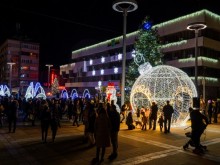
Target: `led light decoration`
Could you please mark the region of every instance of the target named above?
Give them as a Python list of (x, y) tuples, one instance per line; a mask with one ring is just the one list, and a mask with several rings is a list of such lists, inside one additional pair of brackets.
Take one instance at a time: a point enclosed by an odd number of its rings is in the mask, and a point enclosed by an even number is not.
[(66, 99), (68, 99), (69, 98), (68, 93), (66, 89), (63, 89), (61, 93), (61, 98)]
[(148, 30), (151, 29), (152, 25), (152, 23), (148, 21), (146, 22), (144, 22), (142, 26), (142, 27), (144, 30)]
[(42, 86), (41, 86), (39, 82), (38, 81), (34, 87), (34, 83), (32, 81), (26, 91), (25, 98), (26, 100), (35, 98), (39, 98), (46, 99), (46, 95), (44, 90)]
[(130, 100), (133, 110), (136, 110), (137, 107), (140, 106), (150, 107), (152, 102), (155, 101), (158, 106), (160, 112), (168, 99), (174, 108), (174, 112), (172, 120), (172, 125), (180, 125), (185, 124), (188, 119), (189, 115), (188, 110), (190, 106), (191, 108), (193, 103), (192, 98), (197, 96), (197, 92), (194, 84), (187, 74), (181, 70), (177, 68), (170, 66), (164, 65), (160, 65), (152, 68), (147, 66), (148, 70), (142, 71), (142, 73), (135, 82), (133, 86), (131, 91)]
[(141, 64), (145, 63), (145, 59), (142, 54), (138, 53), (139, 54), (136, 54), (134, 58), (134, 62), (139, 66)]
[(70, 97), (71, 97), (73, 101), (75, 99), (78, 98), (78, 93), (76, 89), (72, 89)]
[(138, 72), (139, 70), (140, 75), (144, 74), (145, 72), (151, 69), (152, 69), (152, 67), (149, 62), (147, 62), (143, 64), (138, 67)]
[[(203, 15), (207, 15), (207, 17), (212, 18), (213, 18), (217, 21), (220, 21), (220, 16), (216, 14), (205, 9), (204, 9), (197, 12), (176, 18), (162, 23), (157, 24), (151, 27), (154, 29), (157, 28), (161, 28), (173, 24), (184, 21), (185, 20), (193, 18), (197, 16)], [(76, 56), (81, 53), (85, 51), (85, 52), (90, 50), (93, 49), (98, 49), (100, 47), (105, 47), (112, 40), (117, 40), (121, 41), (122, 40), (122, 36), (121, 36), (119, 37), (118, 37), (108, 40), (86, 47), (73, 51), (72, 52), (72, 56)], [(137, 36), (138, 32), (139, 31), (136, 31), (126, 34), (127, 38), (133, 37)], [(186, 42), (181, 40), (179, 44), (183, 44)], [(162, 48), (173, 46), (169, 44), (165, 46)]]
[(9, 88), (5, 85), (0, 85), (0, 96), (10, 96), (11, 94)]
[[(199, 61), (203, 61), (213, 63), (218, 63), (219, 61), (219, 60), (211, 58), (201, 56), (199, 57), (198, 58)], [(195, 60), (195, 58), (191, 57), (190, 58), (180, 59), (177, 61), (183, 63), (194, 62)]]
[(183, 41), (179, 41), (166, 44), (161, 46), (162, 50), (164, 48), (169, 48), (175, 46), (179, 46), (187, 44), (187, 40), (181, 40)]
[(83, 93), (83, 98), (90, 99), (91, 96), (89, 90), (87, 89), (85, 89)]
[(136, 51), (134, 50), (133, 49), (131, 53), (133, 58), (136, 56)]

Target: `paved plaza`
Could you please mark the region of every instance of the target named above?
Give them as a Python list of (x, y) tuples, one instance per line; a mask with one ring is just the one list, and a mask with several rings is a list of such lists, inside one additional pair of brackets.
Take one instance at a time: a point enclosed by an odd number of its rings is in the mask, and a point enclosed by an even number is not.
[[(105, 158), (102, 164), (123, 165), (130, 165), (135, 164), (146, 165), (194, 165), (201, 164), (216, 165), (220, 164), (220, 123), (214, 124), (210, 124), (207, 128), (201, 139), (203, 144), (208, 146), (208, 151), (203, 155), (196, 155), (190, 151), (183, 151), (182, 146), (187, 142), (188, 138), (185, 136), (185, 132), (190, 131), (190, 129), (184, 129), (188, 126), (180, 127), (171, 127), (171, 133), (165, 134), (159, 131), (159, 127), (155, 130), (142, 131), (139, 127), (133, 130), (127, 130), (126, 124), (122, 123), (120, 132), (119, 133), (119, 157), (113, 161), (109, 161), (107, 158), (111, 152), (111, 148), (107, 148)], [(0, 129), (0, 165), (77, 165), (87, 165), (91, 164), (91, 160), (95, 157), (96, 150), (95, 147), (90, 147), (88, 143), (83, 143), (83, 132), (84, 126), (80, 125), (79, 127), (73, 126), (71, 122), (66, 120), (61, 122), (61, 128), (58, 129), (58, 134), (54, 143), (52, 143), (51, 136), (51, 131), (49, 131), (48, 143), (44, 144), (41, 142), (40, 125), (38, 121), (33, 128), (28, 122), (19, 122), (15, 133), (8, 133), (7, 125)]]

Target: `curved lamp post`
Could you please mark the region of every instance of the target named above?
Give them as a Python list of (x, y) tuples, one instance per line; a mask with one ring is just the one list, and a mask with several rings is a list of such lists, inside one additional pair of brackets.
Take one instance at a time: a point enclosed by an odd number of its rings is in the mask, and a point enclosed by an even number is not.
[[(187, 30), (189, 30), (194, 31), (195, 33), (195, 84), (198, 95), (197, 96), (197, 101), (199, 101), (200, 96), (198, 86), (198, 35), (199, 31), (206, 28), (208, 26), (203, 22), (197, 22), (189, 24), (188, 23)], [(196, 108), (198, 108), (197, 106)]]
[(9, 82), (10, 88), (10, 92), (12, 92), (12, 82), (11, 84), (12, 78), (12, 66), (17, 63), (11, 62), (7, 62), (8, 66), (9, 64), (10, 69), (10, 73)]
[(134, 0), (117, 0), (113, 2), (113, 7), (112, 5), (113, 10), (117, 11), (118, 12), (122, 12), (123, 14), (123, 50), (122, 67), (122, 72), (121, 89), (121, 107), (124, 103), (125, 89), (125, 78), (126, 60), (126, 31), (127, 17), (127, 13), (130, 12), (135, 11), (138, 7), (137, 2)]
[(49, 86), (50, 74), (50, 68), (54, 66), (50, 64), (46, 64), (46, 65), (48, 68), (48, 92), (49, 90)]

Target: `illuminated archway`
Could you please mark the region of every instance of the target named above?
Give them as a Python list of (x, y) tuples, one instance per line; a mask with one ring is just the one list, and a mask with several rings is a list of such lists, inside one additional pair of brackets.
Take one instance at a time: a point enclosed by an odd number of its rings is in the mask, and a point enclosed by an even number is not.
[(61, 98), (66, 99), (68, 99), (69, 98), (68, 93), (66, 89), (63, 89), (61, 93)]
[(72, 89), (70, 97), (73, 99), (74, 99), (78, 98), (78, 94), (76, 89)]
[(34, 83), (32, 82), (31, 82), (28, 88), (27, 88), (25, 96), (26, 100), (30, 99), (30, 98), (34, 99), (32, 98), (39, 98), (46, 99), (46, 97), (45, 92), (43, 88), (38, 81), (34, 87)]
[(87, 89), (85, 89), (83, 93), (83, 98), (90, 99), (91, 96), (89, 90)]

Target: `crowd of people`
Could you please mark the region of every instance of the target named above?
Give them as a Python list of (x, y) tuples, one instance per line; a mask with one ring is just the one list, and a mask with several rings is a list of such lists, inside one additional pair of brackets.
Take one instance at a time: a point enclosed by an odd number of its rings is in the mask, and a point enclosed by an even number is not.
[[(36, 127), (36, 121), (40, 121), (41, 134), (42, 142), (47, 144), (48, 138), (48, 131), (50, 127), (52, 135), (52, 142), (56, 141), (55, 140), (58, 128), (62, 126), (60, 121), (66, 116), (67, 119), (72, 122), (72, 125), (78, 127), (82, 124), (84, 125), (84, 136), (83, 141), (88, 143), (92, 146), (96, 146), (96, 157), (91, 161), (94, 163), (102, 162), (104, 160), (105, 152), (105, 148), (112, 146), (112, 152), (107, 159), (111, 160), (115, 159), (118, 155), (118, 133), (120, 129), (120, 114), (117, 110), (114, 101), (108, 102), (101, 102), (95, 99), (93, 100), (78, 98), (73, 100), (71, 99), (55, 99), (57, 98), (43, 100), (39, 98), (29, 99), (16, 99), (12, 97), (2, 97), (0, 100), (0, 107), (1, 115), (0, 126), (8, 125), (9, 133), (16, 133), (16, 124), (18, 119), (23, 120), (19, 122), (30, 122), (31, 126)], [(5, 117), (5, 121), (9, 123), (2, 123), (3, 115)], [(20, 117), (18, 118), (19, 113)]]
[[(96, 146), (96, 156), (91, 162), (95, 164), (104, 161), (106, 147), (112, 146), (112, 152), (107, 159), (114, 160), (118, 155), (118, 133), (120, 129), (120, 123), (125, 122), (129, 130), (135, 129), (139, 124), (142, 131), (143, 130), (147, 130), (147, 124), (149, 129), (156, 130), (157, 124), (158, 123), (161, 132), (170, 133), (171, 121), (174, 110), (169, 101), (164, 104), (163, 108), (159, 111), (156, 102), (152, 102), (152, 104), (148, 109), (143, 106), (136, 109), (136, 114), (137, 120), (133, 120), (134, 112), (129, 104), (125, 103), (121, 108), (120, 114), (117, 110), (114, 101), (114, 100), (103, 102), (97, 99), (91, 99), (93, 100), (78, 98), (73, 100), (71, 99), (55, 99), (57, 98), (43, 100), (38, 98), (30, 99), (16, 99), (12, 97), (0, 97), (0, 127), (4, 126), (3, 117), (7, 118), (8, 126), (8, 133), (16, 133), (16, 125), (18, 118), (18, 114), (22, 114), (22, 122), (30, 122), (33, 127), (36, 125), (36, 120), (40, 121), (41, 133), (43, 143), (47, 143), (48, 131), (50, 127), (52, 135), (52, 142), (54, 142), (56, 137), (57, 131), (61, 124), (60, 122), (65, 115), (67, 119), (72, 122), (72, 125), (78, 127), (82, 124), (84, 125), (84, 134), (83, 141), (88, 143), (92, 146)], [(210, 109), (215, 110), (215, 114), (219, 109), (219, 101), (214, 104), (212, 103), (207, 104), (208, 112), (207, 124), (212, 122), (212, 117), (214, 117), (213, 122), (218, 122), (214, 115), (209, 113)], [(199, 146), (200, 141), (198, 140), (202, 131), (196, 134), (194, 130), (193, 136), (194, 135), (193, 140), (197, 141), (195, 145)], [(195, 115), (199, 113), (191, 113), (192, 123), (192, 128), (194, 128), (195, 122)]]
[[(129, 130), (131, 130), (137, 127), (140, 125), (141, 130), (147, 130), (147, 126), (148, 124), (148, 129), (156, 130), (157, 122), (158, 124), (162, 133), (162, 131), (165, 133), (170, 133), (170, 129), (173, 116), (174, 112), (174, 109), (171, 104), (170, 106), (170, 102), (171, 101), (167, 100), (163, 107), (159, 110), (157, 104), (153, 101), (151, 105), (149, 107), (139, 106), (138, 106), (136, 110), (132, 110), (129, 104), (124, 104), (122, 107), (121, 114), (122, 118), (121, 121), (122, 123), (125, 119)], [(200, 103), (200, 112), (208, 118), (208, 120), (209, 124), (218, 122), (218, 115), (220, 112), (220, 100), (208, 100), (206, 105)], [(136, 120), (133, 119), (135, 118)]]
[[(160, 115), (158, 118), (159, 111), (158, 107), (156, 103), (157, 102), (152, 102), (152, 106), (151, 104), (150, 108), (144, 108), (144, 106), (140, 107), (137, 107), (136, 113), (137, 119), (138, 120), (134, 120), (133, 118), (133, 114), (131, 110), (129, 110), (129, 106), (125, 104), (121, 107), (126, 107), (125, 109), (127, 110), (128, 114), (126, 118), (126, 123), (128, 127), (129, 130), (135, 129), (135, 124), (136, 126), (140, 125), (141, 126), (141, 130), (147, 130), (147, 125), (149, 125), (148, 129), (156, 130), (157, 123), (158, 121), (160, 128), (161, 133), (163, 128), (164, 128), (164, 133), (170, 133), (171, 121), (172, 115), (174, 112), (174, 110), (169, 101), (167, 101), (160, 113)], [(122, 115), (123, 117), (121, 121), (122, 122), (124, 118), (124, 112), (121, 113), (123, 113)]]

